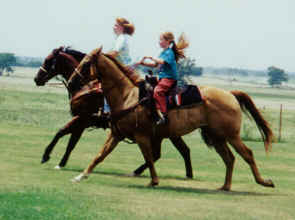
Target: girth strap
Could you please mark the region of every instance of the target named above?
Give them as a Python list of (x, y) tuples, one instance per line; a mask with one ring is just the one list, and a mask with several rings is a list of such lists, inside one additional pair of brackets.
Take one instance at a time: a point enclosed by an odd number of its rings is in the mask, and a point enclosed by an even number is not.
[[(111, 113), (110, 118), (110, 127), (113, 133), (116, 137), (116, 138), (120, 140), (120, 141), (125, 139), (127, 138), (131, 140), (133, 142), (126, 141), (124, 142), (131, 144), (135, 143), (135, 141), (129, 137), (127, 137), (121, 132), (119, 127), (117, 123), (119, 120), (128, 114), (133, 111), (141, 104), (149, 98), (146, 97), (142, 99), (139, 102), (128, 108), (115, 113)], [(136, 123), (136, 128), (137, 126), (137, 121)]]

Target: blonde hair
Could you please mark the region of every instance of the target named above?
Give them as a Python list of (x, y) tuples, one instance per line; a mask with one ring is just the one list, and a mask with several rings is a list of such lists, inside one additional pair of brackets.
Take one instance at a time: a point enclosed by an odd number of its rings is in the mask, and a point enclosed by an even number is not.
[(134, 25), (130, 23), (127, 19), (121, 17), (117, 17), (119, 18), (116, 18), (116, 23), (123, 27), (123, 33), (125, 33), (129, 35), (132, 35), (134, 33), (135, 29)]
[(165, 32), (161, 34), (166, 41), (168, 41), (173, 44), (172, 47), (172, 49), (175, 55), (176, 62), (178, 62), (179, 59), (185, 58), (184, 51), (184, 49), (188, 47), (189, 45), (189, 43), (183, 32), (178, 39), (178, 41), (176, 45), (175, 40), (173, 33), (171, 32)]

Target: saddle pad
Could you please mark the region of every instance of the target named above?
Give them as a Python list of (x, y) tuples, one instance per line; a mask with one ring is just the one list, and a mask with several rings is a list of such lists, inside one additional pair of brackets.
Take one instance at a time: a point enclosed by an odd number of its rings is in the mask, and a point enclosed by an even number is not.
[(167, 97), (168, 101), (168, 108), (173, 108), (177, 107), (186, 106), (194, 104), (197, 104), (202, 102), (202, 97), (200, 91), (198, 87), (194, 85), (187, 85), (176, 94), (172, 96)]

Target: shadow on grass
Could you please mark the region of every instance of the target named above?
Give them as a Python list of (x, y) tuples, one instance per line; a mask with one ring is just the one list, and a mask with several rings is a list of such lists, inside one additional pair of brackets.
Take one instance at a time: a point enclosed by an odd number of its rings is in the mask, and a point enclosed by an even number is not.
[[(233, 196), (282, 196), (281, 194), (265, 193), (256, 192), (242, 191), (224, 191), (216, 189), (212, 189), (196, 188), (189, 187), (169, 186), (164, 186), (150, 187), (143, 185), (137, 185), (133, 184), (129, 185), (114, 184), (115, 187), (122, 187), (148, 190), (152, 189), (156, 190), (165, 191), (169, 192), (169, 191), (186, 193), (207, 194), (219, 194)], [(94, 171), (93, 174), (100, 174), (110, 176), (120, 177), (133, 178), (141, 178), (150, 179), (150, 177), (145, 175), (140, 176), (136, 177), (126, 174), (110, 171)], [(169, 179), (191, 181), (199, 181), (197, 180), (189, 179), (169, 175), (171, 176), (161, 176), (160, 179)], [(63, 168), (63, 170), (61, 171), (79, 172), (79, 173), (83, 171), (82, 169), (68, 168)]]
[[(97, 170), (99, 171), (93, 171), (91, 174), (91, 175), (96, 174), (100, 174), (110, 176), (130, 177), (135, 178), (150, 178), (150, 176), (148, 175), (143, 174), (139, 176), (132, 176), (133, 172), (127, 173), (121, 173), (120, 171), (116, 171), (112, 170), (113, 171), (109, 171), (103, 170), (105, 171), (101, 171)], [(192, 178), (181, 177), (174, 175), (163, 175), (165, 176), (160, 176), (160, 179), (183, 180), (190, 180), (195, 181), (193, 180), (199, 181), (199, 180), (195, 178), (191, 179)], [(83, 172), (83, 169), (73, 168), (62, 168), (61, 171), (77, 172), (79, 173)]]
[[(217, 195), (219, 194), (233, 196), (274, 196), (274, 194), (268, 193), (251, 192), (245, 191), (224, 191), (216, 189), (211, 189), (197, 188), (173, 186), (158, 186), (153, 188), (156, 190), (180, 192), (185, 193), (208, 194), (212, 194)], [(147, 189), (151, 189), (151, 187), (134, 185), (128, 185), (129, 188)]]

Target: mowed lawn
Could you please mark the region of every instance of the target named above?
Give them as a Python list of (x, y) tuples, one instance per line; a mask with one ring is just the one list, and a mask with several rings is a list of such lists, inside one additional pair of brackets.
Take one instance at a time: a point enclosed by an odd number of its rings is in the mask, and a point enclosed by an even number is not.
[[(57, 145), (53, 152), (49, 162), (41, 165), (41, 157), (45, 148), (55, 134), (70, 118), (67, 96), (64, 90), (49, 87), (39, 88), (24, 83), (20, 86), (15, 82), (25, 80), (30, 81), (30, 77), (20, 77), (10, 78), (0, 78), (0, 219), (127, 219), (160, 219), (295, 219), (295, 151), (293, 133), (295, 125), (294, 110), (285, 110), (283, 116), (283, 133), (282, 142), (273, 144), (272, 152), (266, 155), (263, 144), (259, 138), (259, 133), (254, 123), (249, 121), (245, 116), (242, 134), (246, 144), (253, 150), (257, 164), (263, 177), (274, 181), (276, 188), (267, 188), (256, 184), (248, 165), (234, 152), (236, 159), (231, 193), (215, 190), (223, 184), (225, 175), (225, 165), (214, 149), (209, 149), (203, 142), (198, 131), (183, 137), (190, 147), (194, 172), (194, 180), (186, 180), (183, 159), (167, 139), (162, 146), (162, 158), (155, 164), (160, 180), (160, 186), (153, 188), (146, 187), (150, 180), (149, 172), (145, 171), (142, 177), (131, 177), (127, 175), (144, 162), (138, 146), (120, 143), (114, 151), (104, 162), (97, 166), (90, 178), (80, 183), (71, 183), (71, 179), (79, 174), (89, 163), (101, 147), (108, 131), (100, 130), (91, 130), (86, 131), (73, 153), (66, 167), (62, 170), (55, 170), (54, 166), (58, 164), (65, 150), (68, 137), (63, 138)], [(295, 97), (291, 93), (278, 90), (256, 89), (251, 95), (255, 101), (265, 98), (271, 102), (281, 93), (280, 101), (287, 103)], [(261, 111), (272, 125), (276, 136), (278, 133), (278, 109), (269, 107)], [(271, 92), (276, 95), (273, 100)], [(248, 86), (245, 90), (249, 92)]]

